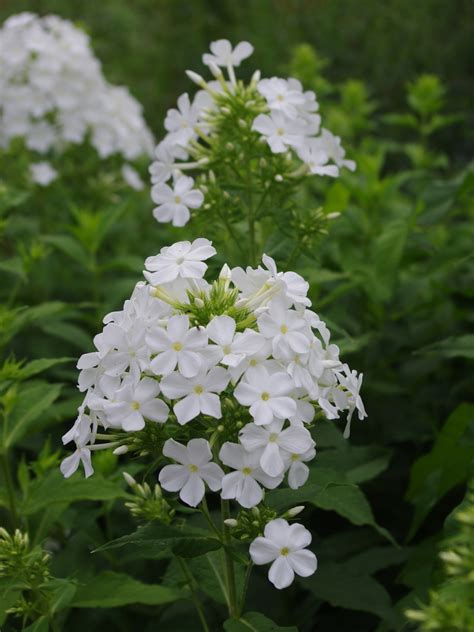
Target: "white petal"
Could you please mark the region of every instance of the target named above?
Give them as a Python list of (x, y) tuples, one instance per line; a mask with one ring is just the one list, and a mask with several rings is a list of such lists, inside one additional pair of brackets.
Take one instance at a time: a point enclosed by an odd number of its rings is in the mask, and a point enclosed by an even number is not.
[(244, 477), (244, 479), (241, 493), (237, 499), (238, 501), (243, 507), (248, 508), (254, 507), (260, 503), (263, 497), (263, 492), (261, 488), (255, 480), (255, 479), (248, 475)]
[(151, 378), (145, 377), (138, 384), (135, 390), (134, 396), (135, 400), (142, 403), (153, 399), (159, 394), (160, 390), (159, 384), (156, 380)]
[(218, 395), (211, 393), (204, 393), (199, 397), (200, 403), (200, 409), (202, 413), (213, 417), (219, 420), (222, 416), (221, 405)]
[(161, 389), (165, 396), (171, 399), (176, 399), (184, 396), (188, 394), (192, 391), (192, 386), (189, 381), (178, 373), (174, 372), (164, 378), (160, 383)]
[(291, 489), (297, 489), (303, 486), (306, 482), (308, 478), (309, 474), (309, 468), (303, 463), (299, 461), (294, 461), (291, 465), (288, 474), (288, 483)]
[(284, 519), (281, 518), (270, 521), (265, 527), (264, 532), (265, 537), (274, 542), (277, 546), (281, 548), (287, 546), (288, 542), (289, 526), (288, 522)]
[(283, 431), (280, 435), (279, 440), (279, 445), (290, 453), (301, 454), (308, 451), (314, 444), (311, 435), (307, 429), (303, 427), (293, 426)]
[(174, 465), (166, 465), (161, 471), (159, 475), (159, 481), (161, 485), (166, 491), (175, 492), (180, 490), (187, 482), (190, 475), (190, 471), (187, 466), (172, 464)]
[(173, 372), (176, 367), (178, 356), (177, 352), (171, 349), (170, 350), (160, 353), (151, 361), (150, 366), (151, 371), (155, 374), (164, 376), (169, 375)]
[(297, 575), (304, 577), (307, 577), (313, 574), (317, 568), (317, 559), (314, 553), (306, 549), (303, 550), (292, 552), (288, 555), (288, 560)]
[(149, 402), (147, 402), (141, 406), (141, 412), (145, 418), (155, 422), (163, 423), (167, 420), (169, 413), (169, 408), (161, 399), (156, 399)]
[(201, 501), (204, 496), (205, 492), (205, 486), (203, 481), (198, 475), (193, 473), (189, 478), (187, 482), (182, 489), (179, 495), (180, 499), (187, 504), (195, 508)]
[(222, 481), (224, 477), (224, 473), (220, 466), (215, 463), (209, 463), (199, 468), (199, 474), (212, 491), (217, 491), (221, 489)]
[(188, 456), (189, 458), (189, 462), (197, 466), (201, 466), (209, 462), (212, 458), (212, 453), (208, 441), (204, 439), (200, 438), (196, 438), (190, 440), (187, 445)]
[(202, 366), (202, 362), (200, 357), (197, 353), (190, 351), (184, 350), (177, 354), (178, 360), (178, 367), (180, 372), (184, 377), (188, 378), (195, 377), (199, 372)]
[(61, 472), (66, 479), (73, 475), (78, 468), (80, 461), (80, 453), (78, 449), (74, 453), (64, 459), (61, 463), (60, 468)]
[(233, 339), (236, 327), (236, 324), (233, 318), (225, 315), (221, 315), (213, 318), (207, 326), (207, 331), (209, 338), (219, 345), (230, 345)]
[(270, 442), (265, 448), (260, 459), (260, 464), (263, 471), (271, 477), (275, 477), (283, 473), (284, 469), (284, 463), (281, 457), (278, 445), (274, 442)]
[(274, 419), (274, 415), (270, 404), (271, 400), (265, 401), (260, 399), (253, 403), (250, 408), (250, 412), (254, 420), (255, 424), (260, 425), (267, 425), (271, 423)]
[(236, 469), (240, 469), (244, 464), (244, 450), (242, 446), (238, 444), (229, 442), (225, 442), (222, 446), (220, 450), (219, 457), (222, 462), (229, 467)]
[(273, 563), (269, 570), (268, 577), (271, 583), (278, 589), (282, 589), (287, 587), (294, 581), (294, 572), (287, 559), (287, 556), (280, 556)]
[(183, 425), (196, 417), (201, 412), (200, 403), (200, 399), (198, 395), (193, 393), (178, 402), (174, 405), (173, 410), (176, 415), (178, 423)]
[(187, 332), (189, 328), (189, 320), (187, 316), (183, 314), (179, 314), (171, 317), (168, 322), (167, 329), (168, 338), (174, 342), (181, 342), (183, 338)]
[(183, 445), (177, 442), (173, 439), (169, 439), (164, 443), (163, 450), (163, 455), (185, 465), (190, 465), (187, 448)]
[(250, 545), (249, 553), (254, 564), (261, 565), (274, 561), (279, 555), (279, 549), (275, 544), (266, 538), (262, 537), (257, 537)]
[(290, 525), (289, 530), (289, 541), (291, 545), (292, 550), (299, 549), (306, 547), (311, 543), (312, 539), (311, 532), (302, 525), (297, 523), (295, 523)]
[(224, 499), (234, 499), (238, 497), (241, 493), (243, 484), (244, 476), (242, 473), (237, 471), (226, 474), (222, 480), (222, 488), (221, 497)]

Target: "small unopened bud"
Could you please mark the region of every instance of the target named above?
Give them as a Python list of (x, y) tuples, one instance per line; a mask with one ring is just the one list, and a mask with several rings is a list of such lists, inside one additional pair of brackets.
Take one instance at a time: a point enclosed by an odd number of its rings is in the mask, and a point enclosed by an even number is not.
[(286, 513), (287, 517), (292, 518), (293, 518), (300, 514), (305, 508), (304, 506), (295, 506), (287, 511)]
[(122, 472), (123, 476), (127, 484), (132, 487), (133, 485), (134, 487), (137, 483), (135, 479), (129, 474), (126, 472)]
[(208, 67), (213, 76), (217, 79), (218, 79), (223, 76), (221, 75), (223, 74), (221, 70), (214, 62), (209, 62)]
[(224, 432), (225, 429), (223, 425), (219, 425), (216, 430), (220, 433)]
[(129, 449), (128, 445), (122, 445), (113, 450), (113, 454), (119, 456), (125, 454), (129, 451)]
[(225, 199), (230, 199), (230, 195), (229, 192), (224, 190), (223, 193), (224, 200)]
[(202, 309), (204, 306), (205, 305), (203, 300), (201, 298), (197, 297), (196, 297), (194, 301), (195, 305), (199, 308)]
[(209, 172), (209, 178), (210, 182), (214, 183), (216, 182), (216, 178), (215, 174), (211, 169)]
[(219, 279), (222, 280), (231, 280), (231, 272), (230, 268), (227, 263), (225, 264), (224, 264), (219, 274)]
[(231, 109), (226, 106), (222, 106), (220, 109), (224, 114), (229, 115), (231, 114)]
[(203, 88), (205, 88), (207, 85), (205, 81), (202, 76), (195, 72), (190, 70), (186, 70), (186, 74), (191, 81), (192, 81), (199, 86)]
[(253, 508), (252, 506), (251, 512), (254, 516), (259, 517), (260, 515), (260, 511), (258, 507), (254, 506)]
[(247, 127), (247, 124), (245, 120), (244, 119), (240, 119), (239, 118), (238, 123), (241, 128), (243, 128)]
[(261, 76), (261, 72), (260, 70), (256, 70), (253, 74), (251, 78), (251, 84), (257, 84), (260, 80)]
[(232, 528), (236, 527), (238, 524), (237, 520), (230, 518), (225, 520), (224, 519), (224, 523), (227, 527)]
[(283, 180), (283, 176), (281, 174), (277, 174), (276, 176), (275, 174), (274, 180), (277, 182), (282, 182)]
[(225, 146), (227, 150), (231, 151), (234, 150), (235, 146), (233, 143), (229, 142), (227, 142)]
[(340, 212), (333, 212), (326, 215), (326, 219), (328, 219), (330, 220), (338, 218), (341, 214)]
[(260, 161), (260, 167), (262, 168), (266, 168), (268, 163), (267, 164), (267, 160), (265, 158), (261, 158)]

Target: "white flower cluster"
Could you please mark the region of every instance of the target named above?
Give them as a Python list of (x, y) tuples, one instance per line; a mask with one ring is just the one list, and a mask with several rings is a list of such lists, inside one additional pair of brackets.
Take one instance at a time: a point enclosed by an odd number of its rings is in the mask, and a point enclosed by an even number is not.
[(31, 13), (21, 13), (9, 18), (0, 30), (0, 147), (7, 147), (15, 137), (22, 137), (30, 150), (43, 154), (53, 149), (60, 150), (70, 143), (82, 143), (87, 137), (102, 159), (118, 152), (127, 160), (132, 160), (141, 155), (151, 155), (153, 138), (144, 121), (140, 104), (132, 97), (126, 88), (111, 85), (103, 77), (99, 61), (94, 57), (87, 35), (67, 21), (55, 15), (40, 17)]
[[(206, 486), (224, 499), (234, 499), (244, 508), (256, 507), (264, 498), (264, 489), (274, 489), (286, 479), (293, 490), (305, 484), (309, 473), (306, 463), (315, 457), (315, 444), (308, 427), (319, 410), (329, 419), (336, 419), (341, 411), (347, 411), (349, 420), (356, 408), (360, 419), (366, 415), (359, 393), (363, 377), (340, 361), (338, 347), (330, 343), (330, 334), (324, 322), (309, 308), (308, 283), (295, 272), (279, 272), (272, 258), (263, 256), (263, 267), (242, 269), (224, 266), (217, 280), (210, 284), (204, 278), (207, 266), (204, 262), (216, 253), (210, 241), (200, 238), (193, 242), (183, 241), (162, 249), (158, 255), (146, 259), (144, 275), (148, 283), (139, 282), (123, 310), (106, 315), (103, 331), (94, 338), (96, 350), (79, 358), (79, 389), (86, 393), (78, 418), (62, 441), (76, 443), (76, 451), (62, 462), (61, 469), (66, 478), (74, 473), (82, 460), (86, 476), (92, 475), (91, 451), (112, 448), (117, 455), (133, 450), (137, 435), (148, 427), (165, 430), (161, 445), (163, 457), (174, 462), (163, 466), (158, 477), (163, 490), (179, 493), (180, 500), (195, 508), (204, 498)], [(301, 545), (290, 534), (273, 559), (284, 557), (275, 567), (285, 570), (284, 579), (275, 583), (283, 587), (294, 571), (304, 575), (304, 557), (288, 553)], [(254, 548), (256, 564), (274, 554), (274, 546), (259, 554), (258, 541)]]
[[(208, 144), (212, 148), (216, 131), (215, 123), (229, 108), (218, 99), (225, 94), (231, 99), (237, 95), (239, 89), (246, 89), (242, 82), (237, 82), (234, 68), (253, 53), (253, 47), (247, 42), (240, 42), (234, 49), (228, 40), (219, 40), (211, 43), (211, 53), (203, 54), (203, 61), (210, 69), (216, 80), (208, 82), (192, 71), (187, 72), (188, 76), (203, 89), (197, 92), (192, 101), (186, 92), (178, 98), (177, 107), (168, 111), (164, 124), (167, 133), (155, 150), (156, 159), (150, 167), (153, 201), (158, 205), (154, 210), (154, 217), (160, 222), (171, 222), (176, 226), (184, 226), (190, 219), (190, 209), (200, 208), (204, 201), (205, 187), (200, 188), (193, 178), (182, 175), (185, 170), (205, 169), (209, 159), (201, 156), (198, 143)], [(260, 72), (256, 71), (250, 83), (256, 94), (248, 102), (255, 104), (255, 99), (260, 99), (259, 111), (252, 123), (252, 129), (270, 148), (274, 154), (291, 153), (301, 161), (301, 174), (313, 174), (337, 177), (341, 168), (356, 169), (354, 161), (345, 159), (345, 153), (340, 138), (321, 126), (321, 117), (317, 113), (319, 106), (314, 91), (304, 91), (300, 82), (295, 78), (284, 79), (276, 77), (260, 80)], [(225, 81), (220, 66), (227, 70), (229, 81)]]

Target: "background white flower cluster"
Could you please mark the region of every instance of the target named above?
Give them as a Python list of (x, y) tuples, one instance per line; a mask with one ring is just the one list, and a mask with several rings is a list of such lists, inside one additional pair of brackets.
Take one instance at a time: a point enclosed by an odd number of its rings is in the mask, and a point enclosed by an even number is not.
[[(235, 68), (254, 51), (249, 42), (240, 42), (234, 49), (228, 40), (219, 40), (211, 43), (211, 53), (203, 54), (203, 61), (217, 79), (207, 82), (193, 71), (188, 71), (188, 76), (202, 88), (191, 100), (187, 93), (180, 95), (176, 107), (168, 111), (164, 124), (167, 133), (155, 150), (156, 159), (150, 167), (153, 200), (157, 205), (153, 213), (158, 222), (170, 222), (177, 226), (184, 226), (190, 220), (190, 209), (200, 208), (204, 201), (205, 187), (200, 188), (193, 178), (183, 175), (187, 170), (206, 169), (207, 159), (199, 157), (198, 142), (203, 141), (212, 148), (217, 133), (216, 120), (229, 112), (227, 106), (219, 103), (218, 97), (225, 92), (230, 99), (238, 97), (239, 89), (244, 89), (244, 85), (236, 79)], [(258, 70), (253, 76), (249, 86), (257, 91), (254, 96), (261, 99), (260, 112), (253, 121), (252, 128), (270, 148), (274, 154), (288, 153), (301, 162), (301, 175), (308, 174), (337, 177), (341, 168), (355, 169), (355, 162), (346, 159), (340, 139), (321, 126), (321, 117), (318, 113), (319, 106), (314, 91), (304, 91), (302, 84), (295, 78), (284, 79), (276, 77), (261, 79)], [(224, 79), (221, 67), (227, 70), (229, 81)]]
[(149, 155), (153, 147), (153, 137), (144, 120), (141, 106), (125, 87), (110, 85), (103, 76), (100, 63), (92, 52), (88, 36), (68, 21), (53, 15), (41, 17), (31, 13), (21, 13), (8, 19), (0, 30), (0, 146), (7, 147), (15, 137), (22, 137), (30, 150), (43, 154), (53, 149), (61, 150), (70, 143), (77, 144), (88, 138), (102, 159), (116, 153), (131, 161), (142, 155)]

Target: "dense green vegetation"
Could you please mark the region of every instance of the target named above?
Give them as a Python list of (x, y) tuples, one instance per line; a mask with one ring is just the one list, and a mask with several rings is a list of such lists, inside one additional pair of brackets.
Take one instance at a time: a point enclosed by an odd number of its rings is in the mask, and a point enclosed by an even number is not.
[[(466, 494), (474, 457), (474, 405), (472, 392), (474, 261), (474, 166), (468, 160), (472, 146), (469, 64), (473, 38), (472, 2), (385, 2), (178, 2), (142, 0), (67, 3), (62, 0), (17, 0), (0, 4), (0, 18), (22, 10), (56, 13), (79, 22), (89, 33), (109, 79), (127, 85), (144, 105), (147, 120), (159, 138), (165, 111), (186, 88), (184, 68), (200, 69), (198, 61), (210, 40), (219, 36), (253, 41), (256, 65), (267, 75), (289, 73), (318, 94), (326, 125), (343, 139), (348, 155), (357, 162), (357, 170), (334, 181), (312, 180), (304, 194), (309, 205), (338, 215), (312, 245), (289, 252), (284, 226), (280, 225), (263, 246), (283, 267), (289, 263), (310, 282), (314, 309), (327, 321), (345, 357), (364, 374), (363, 395), (369, 419), (355, 422), (349, 442), (335, 425), (324, 421), (316, 433), (319, 454), (312, 464), (309, 484), (293, 494), (292, 503), (306, 502), (305, 524), (312, 532), (320, 569), (308, 580), (277, 595), (259, 573), (252, 578), (247, 606), (254, 630), (295, 630), (265, 623), (265, 617), (301, 632), (424, 630), (467, 632), (473, 621), (472, 491)], [(57, 469), (63, 454), (60, 436), (70, 425), (80, 401), (76, 388), (75, 358), (89, 350), (104, 313), (119, 308), (141, 273), (144, 258), (170, 242), (193, 235), (153, 222), (148, 191), (134, 192), (109, 175), (114, 163), (100, 163), (86, 147), (66, 153), (63, 177), (45, 190), (32, 187), (26, 179), (27, 156), (18, 145), (0, 154), (0, 460), (0, 521), (8, 532), (0, 532), (0, 626), (5, 630), (153, 630), (190, 632), (201, 629), (190, 598), (190, 585), (196, 583), (215, 631), (222, 629), (224, 599), (211, 567), (221, 559), (202, 542), (188, 562), (194, 579), (184, 582), (167, 546), (105, 548), (106, 542), (134, 532), (138, 518), (152, 520), (160, 511), (152, 491), (157, 478), (139, 460), (125, 464), (107, 451), (95, 455), (96, 476), (85, 481), (79, 473), (66, 482)], [(123, 482), (123, 469), (151, 485), (138, 497)], [(23, 618), (4, 614), (21, 600)], [(224, 628), (229, 632), (247, 629), (232, 621)], [(11, 538), (16, 527), (30, 538)], [(181, 556), (192, 547), (179, 541)]]

